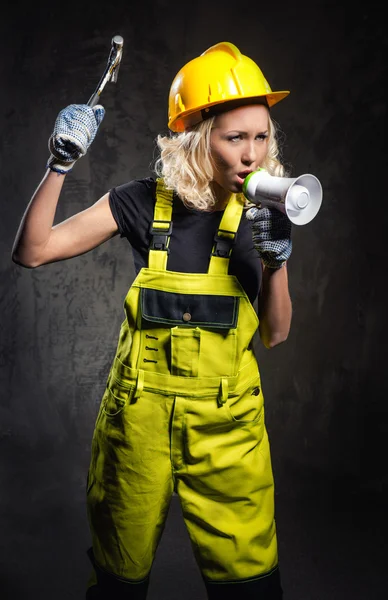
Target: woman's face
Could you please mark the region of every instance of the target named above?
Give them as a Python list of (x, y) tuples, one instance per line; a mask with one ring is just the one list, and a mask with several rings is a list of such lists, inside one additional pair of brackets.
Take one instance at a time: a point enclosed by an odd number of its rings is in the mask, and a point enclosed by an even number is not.
[(226, 191), (234, 193), (242, 192), (242, 187), (245, 177), (251, 172), (259, 168), (267, 154), (268, 142), (268, 109), (263, 105), (250, 105), (237, 108), (216, 116), (210, 136), (211, 154), (213, 166), (213, 181)]

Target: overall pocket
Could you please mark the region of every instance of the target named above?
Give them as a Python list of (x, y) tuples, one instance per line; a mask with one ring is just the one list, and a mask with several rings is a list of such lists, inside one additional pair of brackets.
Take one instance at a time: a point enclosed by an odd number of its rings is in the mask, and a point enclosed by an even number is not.
[(263, 406), (264, 400), (262, 392), (260, 378), (257, 381), (242, 393), (237, 396), (232, 396), (226, 401), (225, 406), (232, 420), (237, 423), (258, 423), (263, 416)]
[(128, 402), (130, 393), (134, 386), (126, 386), (113, 377), (109, 377), (106, 389), (103, 396), (102, 403), (102, 409), (105, 415), (112, 417), (119, 415), (124, 409)]
[(140, 296), (142, 320), (142, 328), (145, 329), (156, 325), (173, 327), (178, 326), (190, 328), (199, 327), (225, 331), (236, 328), (239, 311), (239, 296), (229, 296), (202, 294), (185, 294), (150, 288), (142, 288)]
[(198, 373), (201, 333), (200, 329), (196, 328), (187, 328), (175, 327), (171, 329), (171, 374), (174, 375), (188, 377), (197, 377)]

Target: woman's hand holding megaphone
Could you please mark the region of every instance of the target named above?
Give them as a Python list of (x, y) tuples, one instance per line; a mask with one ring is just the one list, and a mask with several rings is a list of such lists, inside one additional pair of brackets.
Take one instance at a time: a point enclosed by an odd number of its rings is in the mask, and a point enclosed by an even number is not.
[(251, 224), (253, 241), (254, 246), (258, 252), (261, 259), (266, 267), (273, 269), (277, 269), (281, 267), (286, 263), (290, 256), (292, 251), (292, 245), (291, 234), (292, 224), (286, 215), (274, 208), (268, 207), (259, 208), (253, 207), (246, 211), (246, 217)]

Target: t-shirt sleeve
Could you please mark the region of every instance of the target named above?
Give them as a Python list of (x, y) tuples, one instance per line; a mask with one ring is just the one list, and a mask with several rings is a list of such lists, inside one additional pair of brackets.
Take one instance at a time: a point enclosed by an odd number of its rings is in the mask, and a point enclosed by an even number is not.
[(153, 217), (156, 183), (153, 178), (146, 178), (131, 181), (113, 188), (109, 191), (109, 202), (112, 214), (117, 224), (119, 232), (121, 237), (126, 237), (132, 245), (142, 244), (147, 236), (149, 224)]

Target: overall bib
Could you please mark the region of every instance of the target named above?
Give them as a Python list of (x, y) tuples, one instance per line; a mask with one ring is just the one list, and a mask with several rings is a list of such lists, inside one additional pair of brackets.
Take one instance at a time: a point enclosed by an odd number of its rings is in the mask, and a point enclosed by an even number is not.
[(207, 274), (172, 272), (166, 269), (172, 225), (172, 192), (164, 188), (162, 179), (158, 179), (148, 268), (141, 268), (124, 301), (125, 319), (121, 327), (117, 348), (95, 425), (87, 487), (87, 505), (93, 550), (90, 554), (100, 589), (109, 592), (109, 598), (146, 598), (149, 575), (174, 490), (179, 497), (184, 519), (209, 598), (261, 598), (281, 599), (274, 514), (274, 490), (269, 445), (264, 420), (263, 397), (258, 366), (252, 347), (252, 338), (258, 326), (257, 315), (236, 277), (228, 274), (229, 259), (243, 210), (243, 200), (237, 195), (232, 196), (224, 212), (217, 232)]

